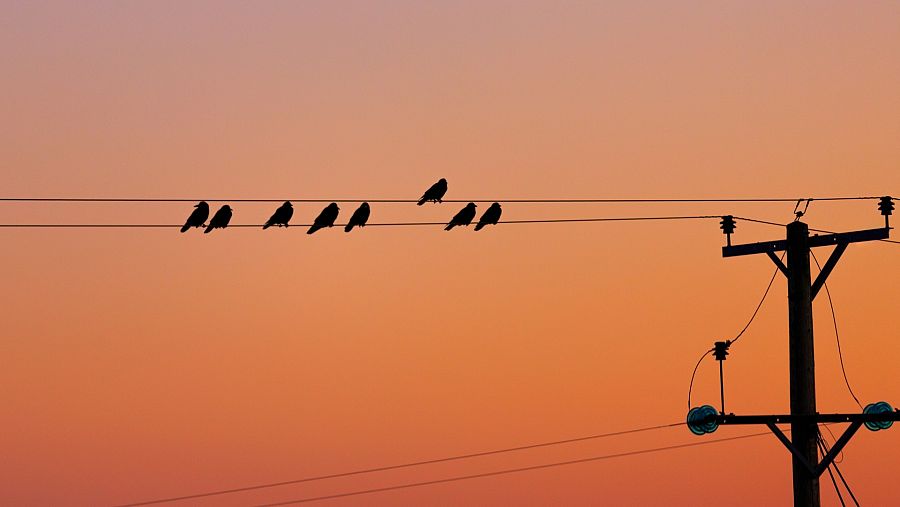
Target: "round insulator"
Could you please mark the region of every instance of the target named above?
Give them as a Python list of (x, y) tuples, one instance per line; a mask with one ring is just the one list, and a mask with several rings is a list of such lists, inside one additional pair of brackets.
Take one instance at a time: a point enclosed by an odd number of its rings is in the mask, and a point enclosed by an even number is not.
[[(864, 414), (874, 414), (891, 413), (895, 411), (892, 406), (886, 402), (882, 401), (881, 402), (873, 403), (866, 406), (863, 411)], [(879, 422), (868, 422), (864, 423), (867, 429), (874, 431), (884, 430), (890, 428), (894, 421), (881, 421)]]
[(713, 407), (709, 405), (704, 405), (699, 407), (695, 407), (690, 410), (687, 416), (687, 424), (690, 431), (696, 435), (701, 435), (715, 432), (718, 427), (718, 423), (714, 420), (718, 414), (717, 410)]

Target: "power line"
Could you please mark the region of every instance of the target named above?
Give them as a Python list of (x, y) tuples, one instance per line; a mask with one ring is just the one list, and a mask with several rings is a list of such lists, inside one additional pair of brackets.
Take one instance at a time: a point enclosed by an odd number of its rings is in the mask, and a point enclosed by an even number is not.
[[(824, 287), (831, 311), (839, 356), (839, 360), (844, 380), (849, 392), (860, 409), (863, 409), (862, 405), (852, 389), (847, 376), (842, 355), (842, 352), (835, 310), (833, 305), (833, 301), (828, 288), (827, 283), (823, 283), (823, 287)], [(810, 252), (820, 272), (821, 272), (821, 266), (811, 248)]]
[(700, 365), (705, 357), (714, 351), (714, 349), (709, 349), (703, 354), (697, 362), (691, 376), (691, 380), (689, 385), (688, 402), (688, 407), (689, 411), (692, 408), (691, 403), (692, 392), (692, 388), (696, 373)]
[[(692, 215), (688, 216), (653, 216), (631, 217), (605, 217), (583, 218), (551, 219), (507, 220), (497, 222), (499, 224), (533, 224), (566, 223), (607, 222), (685, 220), (700, 219), (719, 219), (720, 215)], [(181, 228), (182, 224), (82, 224), (60, 223), (30, 224), (0, 224), (0, 228), (177, 228)], [(368, 223), (364, 227), (403, 226), (446, 226), (448, 222), (394, 222), (390, 223)], [(264, 224), (235, 224), (226, 226), (228, 228), (261, 228)], [(290, 227), (303, 228), (312, 226), (312, 224), (290, 224)], [(346, 223), (335, 224), (334, 227), (342, 227), (347, 225)]]
[[(445, 199), (441, 202), (454, 203), (483, 202), (520, 203), (711, 203), (734, 202), (795, 202), (799, 200), (833, 201), (872, 200), (880, 199), (882, 196), (836, 196), (832, 197), (802, 198), (790, 197), (734, 198), (563, 198), (529, 199), (518, 198), (502, 199)], [(374, 203), (417, 203), (419, 199), (358, 199), (280, 198), (276, 199), (268, 198), (205, 199), (201, 198), (153, 198), (59, 197), (1, 197), (0, 202), (71, 202), (86, 203), (90, 202), (129, 203), (145, 202), (168, 203), (193, 202), (204, 200), (208, 202), (247, 202), (270, 203), (288, 201), (302, 203), (328, 203), (332, 202), (347, 203), (367, 202)]]
[(666, 424), (618, 431), (566, 439), (498, 449), (405, 463), (303, 478), (242, 487), (219, 490), (119, 505), (115, 507), (134, 507), (208, 497), (270, 488), (336, 478), (400, 469), (479, 457), (573, 443), (675, 427), (684, 425), (684, 422)]
[[(776, 268), (765, 290), (763, 295), (747, 323), (736, 336), (735, 338), (729, 341), (729, 345), (734, 343), (743, 336), (757, 316), (768, 295), (776, 277), (777, 277), (780, 269)], [(688, 409), (691, 409), (692, 388), (696, 373), (700, 365), (705, 357), (714, 351), (714, 349), (709, 349), (701, 356), (692, 372), (691, 379), (689, 386), (688, 401)], [(780, 257), (783, 259), (784, 255)]]
[(739, 436), (653, 448), (620, 453), (603, 455), (565, 461), (515, 468), (494, 471), (405, 484), (313, 497), (309, 497), (279, 502), (259, 505), (258, 507), (274, 507), (362, 495), (446, 483), (545, 469), (557, 467), (613, 459), (638, 455), (655, 453), (697, 446), (719, 443), (756, 437), (771, 434), (768, 432), (764, 432)]

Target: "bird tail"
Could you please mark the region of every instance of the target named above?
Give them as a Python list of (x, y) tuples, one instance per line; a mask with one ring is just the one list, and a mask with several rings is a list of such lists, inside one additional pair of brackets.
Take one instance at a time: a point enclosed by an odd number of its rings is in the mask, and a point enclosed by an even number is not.
[(262, 229), (264, 230), (270, 227), (272, 223), (268, 222), (267, 223), (263, 225)]
[(481, 230), (486, 224), (484, 222), (480, 222), (475, 226), (474, 230), (477, 231)]
[(452, 222), (446, 226), (444, 230), (447, 231), (451, 230), (456, 224)]
[(186, 223), (181, 229), (180, 232), (183, 233), (187, 231), (190, 227), (190, 225)]
[(214, 228), (213, 225), (210, 224), (204, 231), (204, 234), (207, 234)]
[(418, 206), (422, 206), (426, 201), (426, 200), (424, 197), (418, 201), (417, 204)]
[(354, 226), (354, 225), (355, 224), (349, 223), (345, 226), (344, 231), (346, 232), (350, 232)]
[(321, 228), (322, 227), (320, 227), (316, 225), (312, 225), (308, 231), (307, 230), (307, 234), (312, 234)]

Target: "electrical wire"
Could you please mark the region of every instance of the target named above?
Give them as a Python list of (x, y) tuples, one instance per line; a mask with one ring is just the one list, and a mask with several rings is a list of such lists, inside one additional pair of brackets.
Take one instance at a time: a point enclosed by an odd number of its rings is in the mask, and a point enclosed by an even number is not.
[(209, 497), (235, 493), (251, 491), (310, 482), (400, 469), (467, 459), (540, 448), (586, 441), (675, 427), (684, 425), (685, 421), (631, 429), (566, 439), (491, 450), (432, 459), (364, 469), (276, 482), (192, 494), (119, 505), (118, 507), (134, 507)]
[(691, 447), (706, 445), (751, 438), (771, 434), (768, 432), (764, 432), (732, 437), (639, 450), (550, 463), (494, 471), (404, 484), (312, 497), (302, 498), (274, 503), (261, 504), (256, 507), (273, 507), (333, 499), (419, 487), (510, 474), (599, 461), (638, 455), (655, 453)]
[[(763, 295), (747, 323), (741, 330), (734, 339), (731, 340), (731, 344), (735, 343), (743, 336), (757, 316), (768, 295), (773, 284), (781, 268), (776, 268), (765, 290)], [(786, 254), (782, 254), (780, 258), (782, 262)]]
[[(827, 283), (823, 283), (823, 284), (831, 312), (839, 357), (839, 360), (843, 377), (848, 390), (854, 400), (861, 410), (864, 408), (852, 389), (847, 376), (843, 359), (838, 327), (836, 320), (836, 315), (831, 295)], [(812, 249), (809, 250), (821, 274), (821, 266)]]
[(859, 507), (860, 505), (857, 499), (853, 493), (852, 490), (841, 472), (838, 465), (833, 462), (831, 462), (840, 479), (845, 488), (856, 506)]
[[(601, 222), (657, 221), (673, 220), (718, 219), (720, 215), (691, 215), (687, 216), (652, 216), (630, 217), (605, 217), (553, 219), (503, 220), (497, 224), (535, 224), (558, 223)], [(0, 224), (0, 228), (181, 228), (182, 224), (82, 224), (49, 223), (45, 224)], [(394, 222), (390, 223), (368, 223), (364, 227), (403, 226), (446, 226), (448, 222)], [(227, 228), (261, 228), (264, 224), (236, 224), (227, 226)], [(289, 224), (294, 228), (303, 228), (312, 226), (314, 224)], [(336, 224), (333, 227), (345, 227), (345, 223)]]
[[(535, 203), (711, 203), (734, 202), (791, 202), (807, 200), (831, 201), (878, 200), (882, 196), (837, 196), (833, 197), (800, 198), (794, 197), (732, 198), (563, 198), (529, 199), (518, 198), (502, 199), (446, 199), (441, 202), (455, 203), (478, 202)], [(310, 198), (240, 198), (234, 199), (162, 198), (76, 197), (1, 197), (0, 202), (71, 202), (86, 203), (113, 202), (117, 203), (154, 202), (160, 203), (193, 202), (204, 200), (208, 202), (249, 202), (270, 203), (287, 201), (305, 203), (322, 203), (339, 202), (352, 203), (359, 202), (382, 203), (417, 203), (419, 199), (332, 199)]]
[(688, 400), (688, 410), (691, 410), (692, 406), (691, 407), (692, 388), (696, 373), (698, 369), (704, 358), (714, 351), (714, 349), (709, 349), (703, 354), (697, 362), (691, 376), (691, 380), (689, 385)]
[[(836, 481), (833, 473), (831, 469), (831, 464), (828, 465), (827, 470), (836, 493), (842, 507), (846, 507), (844, 500)], [(824, 440), (822, 436), (820, 430), (817, 439), (817, 443), (821, 454), (823, 459), (827, 455), (828, 451), (824, 444)]]

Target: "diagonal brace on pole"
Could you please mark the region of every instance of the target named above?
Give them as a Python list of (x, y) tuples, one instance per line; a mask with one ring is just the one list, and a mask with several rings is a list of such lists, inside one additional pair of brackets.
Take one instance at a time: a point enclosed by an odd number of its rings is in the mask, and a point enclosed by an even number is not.
[(841, 436), (835, 443), (826, 456), (823, 457), (822, 461), (815, 465), (811, 464), (775, 424), (771, 422), (766, 424), (769, 428), (778, 439), (807, 470), (815, 477), (819, 477), (828, 468), (835, 458), (842, 450), (852, 437), (863, 424), (861, 421), (854, 421), (844, 432)]
[(838, 261), (848, 246), (848, 242), (839, 242), (835, 248), (826, 263), (825, 263), (816, 279), (811, 286), (811, 298), (814, 300), (817, 294), (825, 283), (826, 280), (836, 265)]

